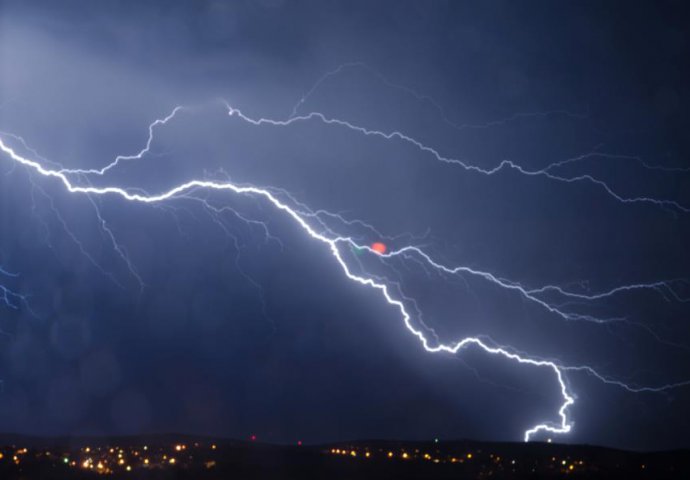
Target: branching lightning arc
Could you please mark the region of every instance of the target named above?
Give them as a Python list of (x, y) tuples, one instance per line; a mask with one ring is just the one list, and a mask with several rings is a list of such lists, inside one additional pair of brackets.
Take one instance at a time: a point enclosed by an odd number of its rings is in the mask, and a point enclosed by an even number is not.
[[(567, 434), (574, 426), (568, 411), (577, 399), (567, 383), (566, 372), (584, 372), (607, 384), (615, 385), (631, 392), (658, 392), (690, 384), (690, 380), (653, 387), (634, 385), (614, 379), (587, 365), (565, 365), (558, 361), (529, 355), (481, 336), (472, 336), (449, 342), (441, 342), (433, 331), (424, 324), (414, 300), (403, 295), (393, 282), (358, 271), (348, 259), (348, 252), (363, 252), (383, 262), (394, 259), (417, 262), (427, 268), (446, 275), (469, 275), (511, 292), (564, 320), (600, 323), (626, 322), (626, 319), (608, 319), (575, 313), (550, 300), (549, 295), (576, 301), (593, 301), (636, 290), (651, 290), (677, 302), (690, 301), (682, 296), (676, 287), (686, 280), (676, 279), (620, 286), (600, 293), (582, 294), (554, 285), (528, 287), (488, 272), (465, 266), (446, 265), (418, 246), (411, 244), (386, 252), (380, 252), (348, 235), (336, 232), (324, 219), (336, 219), (343, 225), (358, 224), (375, 231), (374, 227), (358, 220), (348, 220), (338, 214), (309, 208), (279, 188), (240, 184), (227, 180), (192, 179), (155, 194), (119, 185), (97, 186), (88, 179), (104, 176), (123, 162), (140, 160), (150, 152), (156, 129), (165, 125), (188, 107), (177, 106), (166, 116), (149, 124), (147, 144), (136, 154), (119, 156), (100, 169), (71, 169), (49, 162), (30, 149), (21, 138), (8, 134), (0, 134), (0, 150), (7, 159), (41, 176), (58, 181), (70, 194), (83, 194), (92, 202), (104, 231), (116, 252), (126, 263), (129, 270), (142, 286), (142, 280), (108, 228), (92, 196), (114, 196), (124, 201), (160, 206), (170, 199), (183, 198), (198, 200), (207, 208), (215, 208), (194, 191), (217, 191), (252, 198), (271, 206), (295, 223), (308, 239), (322, 245), (349, 280), (375, 291), (397, 312), (405, 327), (421, 344), (427, 352), (456, 354), (470, 346), (519, 364), (549, 371), (555, 378), (561, 399), (556, 421), (545, 421), (524, 431), (524, 440), (528, 441), (537, 433)], [(506, 169), (513, 169), (521, 174), (569, 184), (581, 182), (591, 182), (620, 203), (645, 203), (689, 214), (690, 209), (673, 200), (644, 197), (623, 197), (604, 181), (587, 174), (574, 177), (562, 176), (552, 172), (560, 165), (580, 158), (558, 162), (538, 170), (530, 170), (510, 161), (504, 161), (492, 168), (483, 168), (458, 159), (442, 155), (435, 149), (400, 131), (387, 132), (365, 128), (345, 120), (329, 117), (317, 111), (299, 115), (298, 110), (313, 91), (329, 76), (336, 74), (346, 66), (342, 66), (321, 79), (293, 109), (291, 116), (286, 119), (252, 118), (225, 101), (220, 101), (229, 116), (255, 126), (287, 127), (298, 122), (318, 122), (329, 127), (344, 128), (362, 135), (388, 141), (403, 142), (435, 160), (456, 165), (470, 172), (481, 175), (494, 175)], [(0, 300), (13, 309), (27, 301), (25, 297), (0, 284)], [(0, 268), (0, 279), (17, 276), (12, 272)], [(252, 222), (235, 212), (243, 221)], [(417, 95), (420, 100), (429, 98)]]

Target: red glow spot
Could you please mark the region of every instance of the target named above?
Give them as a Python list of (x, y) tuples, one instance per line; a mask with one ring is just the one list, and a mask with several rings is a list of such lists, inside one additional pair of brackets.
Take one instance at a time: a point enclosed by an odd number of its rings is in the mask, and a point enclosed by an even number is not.
[(302, 445), (302, 441), (300, 439), (297, 443), (298, 446), (301, 446)]
[(250, 437), (251, 442), (252, 441), (256, 441), (257, 438), (256, 435), (252, 434)]
[(384, 254), (387, 250), (387, 248), (385, 244), (380, 242), (376, 242), (371, 245), (371, 249), (377, 253), (380, 254)]

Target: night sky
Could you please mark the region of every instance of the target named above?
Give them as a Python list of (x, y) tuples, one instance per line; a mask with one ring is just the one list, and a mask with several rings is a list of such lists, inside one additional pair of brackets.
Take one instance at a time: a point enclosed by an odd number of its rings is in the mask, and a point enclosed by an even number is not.
[[(0, 142), (50, 171), (103, 168), (120, 155), (135, 155), (146, 147), (151, 123), (185, 107), (153, 128), (148, 150), (137, 159), (123, 160), (103, 175), (68, 173), (72, 185), (116, 188), (154, 196), (196, 179), (269, 191), (315, 230), (330, 238), (347, 237), (363, 249), (342, 242), (337, 250), (353, 273), (383, 286), (411, 313), (410, 325), (435, 346), (471, 337), (520, 357), (558, 365), (575, 404), (567, 408), (568, 434), (538, 433), (532, 439), (643, 449), (690, 447), (690, 333), (690, 17), (683, 2), (525, 1), (163, 1), (0, 1)], [(553, 369), (525, 365), (470, 345), (456, 354), (427, 352), (379, 290), (349, 279), (327, 245), (311, 237), (291, 216), (260, 195), (191, 188), (163, 201), (144, 204), (114, 194), (70, 193), (58, 177), (49, 177), (0, 150), (0, 432), (58, 435), (170, 432), (209, 434), (287, 443), (376, 438), (522, 440), (525, 430), (541, 423), (558, 427), (562, 395)], [(366, 248), (384, 242), (388, 253), (417, 248), (386, 257)], [(434, 264), (464, 270), (445, 274)]]

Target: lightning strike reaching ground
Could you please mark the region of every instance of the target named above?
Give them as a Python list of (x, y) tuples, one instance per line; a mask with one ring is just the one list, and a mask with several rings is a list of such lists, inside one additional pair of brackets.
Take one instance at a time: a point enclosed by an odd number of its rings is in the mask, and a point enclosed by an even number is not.
[[(236, 194), (254, 196), (262, 198), (294, 220), (308, 236), (326, 246), (345, 274), (352, 281), (379, 291), (388, 304), (398, 310), (407, 329), (420, 340), (425, 350), (432, 353), (443, 352), (455, 354), (465, 347), (475, 345), (489, 353), (502, 356), (520, 363), (550, 369), (556, 377), (563, 400), (562, 404), (558, 411), (559, 421), (557, 425), (542, 423), (527, 430), (524, 435), (525, 442), (537, 432), (544, 431), (555, 433), (568, 433), (572, 428), (567, 416), (567, 409), (575, 402), (574, 398), (567, 388), (563, 376), (562, 369), (554, 362), (523, 357), (505, 349), (488, 345), (478, 338), (469, 337), (450, 344), (432, 345), (424, 334), (413, 325), (412, 319), (403, 302), (393, 297), (387, 285), (368, 278), (353, 274), (343, 258), (340, 246), (344, 245), (375, 252), (370, 246), (356, 244), (350, 237), (339, 237), (331, 238), (317, 232), (294, 210), (280, 201), (268, 190), (256, 187), (239, 186), (232, 183), (222, 183), (200, 180), (193, 180), (179, 185), (165, 192), (155, 195), (145, 195), (129, 192), (126, 188), (116, 187), (85, 187), (73, 185), (64, 170), (50, 170), (37, 162), (20, 155), (0, 140), (0, 149), (14, 161), (31, 169), (44, 176), (58, 179), (70, 193), (76, 193), (100, 195), (116, 195), (128, 201), (147, 203), (158, 203), (178, 196), (196, 187), (214, 190), (228, 191)], [(390, 252), (389, 257), (403, 252)]]
[[(627, 384), (601, 374), (589, 366), (568, 366), (554, 360), (537, 358), (477, 336), (472, 336), (448, 343), (441, 342), (432, 330), (425, 326), (415, 302), (401, 293), (394, 282), (388, 282), (374, 275), (355, 273), (344, 257), (345, 252), (365, 252), (383, 261), (394, 258), (409, 259), (420, 263), (434, 271), (450, 275), (464, 274), (474, 276), (517, 294), (565, 320), (588, 320), (603, 324), (609, 320), (567, 312), (540, 298), (539, 294), (554, 293), (574, 299), (590, 301), (637, 289), (649, 289), (657, 291), (678, 301), (688, 301), (673, 290), (674, 281), (622, 286), (603, 293), (588, 295), (571, 292), (556, 286), (547, 286), (531, 289), (489, 273), (463, 266), (457, 267), (447, 266), (436, 260), (418, 246), (410, 245), (388, 251), (377, 246), (360, 242), (351, 236), (338, 234), (325, 224), (322, 218), (335, 219), (349, 225), (359, 221), (345, 220), (341, 215), (319, 210), (313, 211), (305, 205), (290, 201), (292, 197), (281, 189), (236, 184), (229, 180), (219, 181), (196, 179), (182, 183), (160, 193), (152, 194), (116, 185), (98, 187), (83, 181), (84, 176), (92, 175), (103, 176), (121, 162), (141, 159), (150, 151), (155, 128), (164, 125), (186, 107), (176, 107), (169, 115), (150, 124), (146, 147), (134, 155), (120, 156), (101, 169), (71, 169), (47, 166), (46, 162), (28, 158), (0, 138), (0, 151), (17, 165), (23, 166), (37, 174), (59, 181), (68, 192), (88, 196), (114, 196), (128, 202), (157, 205), (169, 200), (186, 198), (200, 202), (208, 209), (217, 213), (228, 210), (219, 209), (193, 193), (201, 190), (225, 192), (253, 198), (265, 202), (294, 222), (312, 240), (323, 245), (349, 280), (376, 291), (399, 315), (406, 329), (419, 340), (423, 348), (430, 353), (445, 353), (454, 355), (469, 347), (477, 347), (483, 351), (523, 365), (544, 369), (552, 373), (556, 381), (561, 399), (556, 421), (545, 421), (526, 430), (523, 437), (526, 442), (541, 431), (564, 435), (572, 430), (572, 422), (568, 414), (569, 409), (575, 402), (575, 396), (570, 390), (564, 376), (567, 371), (584, 372), (606, 383), (618, 386), (632, 392), (657, 392), (685, 385), (690, 382), (682, 382), (655, 387), (643, 387)], [(443, 162), (457, 164), (468, 170), (487, 175), (495, 174), (505, 167), (513, 168), (526, 175), (539, 175), (550, 179), (569, 183), (586, 180), (599, 185), (615, 198), (623, 203), (646, 202), (661, 205), (672, 205), (685, 212), (683, 207), (670, 201), (645, 198), (624, 198), (617, 195), (604, 183), (589, 176), (569, 178), (552, 175), (547, 170), (529, 171), (510, 162), (503, 162), (494, 169), (483, 169), (458, 160), (442, 156), (434, 149), (400, 132), (387, 133), (363, 128), (342, 120), (330, 118), (316, 112), (305, 115), (294, 115), (287, 120), (253, 119), (223, 101), (229, 116), (238, 118), (253, 125), (287, 126), (293, 123), (316, 120), (324, 124), (344, 127), (367, 136), (401, 140)], [(98, 215), (103, 229), (108, 233), (115, 250), (124, 255), (101, 216)], [(23, 298), (0, 288), (6, 299)], [(245, 218), (233, 211), (239, 218), (252, 225), (266, 225)], [(369, 224), (358, 223), (375, 231)], [(318, 228), (310, 222), (316, 221)]]

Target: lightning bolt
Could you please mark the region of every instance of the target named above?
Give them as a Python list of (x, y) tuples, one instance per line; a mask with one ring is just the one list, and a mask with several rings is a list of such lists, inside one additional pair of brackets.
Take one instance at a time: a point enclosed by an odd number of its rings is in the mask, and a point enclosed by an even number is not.
[[(15, 310), (17, 310), (22, 306), (29, 307), (27, 302), (28, 296), (16, 292), (1, 283), (0, 284), (0, 300), (5, 306)], [(0, 280), (3, 276), (7, 279), (19, 278), (19, 274), (6, 270), (0, 264)]]
[(467, 129), (486, 129), (498, 126), (502, 126), (519, 119), (539, 117), (548, 117), (558, 115), (578, 119), (586, 119), (588, 115), (570, 112), (566, 110), (553, 110), (542, 112), (525, 112), (515, 113), (505, 118), (490, 121), (483, 123), (465, 123), (461, 124), (451, 120), (448, 114), (441, 104), (428, 94), (421, 93), (414, 89), (391, 80), (376, 69), (364, 62), (358, 61), (344, 63), (322, 75), (293, 107), (289, 118), (297, 117), (299, 111), (308, 101), (328, 80), (337, 76), (348, 70), (360, 70), (370, 75), (382, 84), (392, 89), (400, 91), (414, 98), (418, 101), (429, 105), (434, 109), (445, 124), (454, 129), (460, 131)]
[[(328, 126), (340, 127), (365, 136), (389, 140), (397, 140), (407, 144), (437, 161), (458, 166), (466, 171), (489, 176), (495, 175), (508, 170), (513, 170), (525, 176), (544, 178), (553, 181), (570, 184), (587, 183), (593, 184), (616, 201), (626, 204), (648, 204), (678, 212), (690, 213), (690, 208), (675, 200), (645, 196), (625, 196), (616, 192), (614, 188), (606, 182), (588, 173), (572, 176), (560, 175), (554, 172), (558, 167), (597, 156), (607, 158), (632, 159), (648, 169), (675, 172), (690, 172), (686, 169), (651, 165), (636, 157), (593, 152), (552, 163), (540, 169), (530, 169), (510, 160), (503, 160), (496, 166), (489, 168), (479, 166), (462, 159), (444, 155), (434, 148), (411, 136), (397, 130), (387, 131), (367, 128), (342, 119), (330, 117), (318, 111), (297, 115), (297, 109), (308, 98), (309, 92), (293, 109), (293, 113), (285, 120), (262, 117), (255, 118), (245, 114), (239, 109), (232, 106), (223, 99), (216, 100), (227, 108), (228, 116), (238, 118), (247, 123), (256, 126), (268, 125), (276, 127), (286, 127), (299, 122), (316, 121)], [(180, 111), (191, 110), (191, 107), (177, 106), (166, 117), (156, 120), (149, 125), (149, 134), (145, 147), (135, 154), (118, 156), (110, 163), (99, 169), (60, 169), (59, 172), (66, 174), (104, 175), (124, 161), (140, 160), (150, 151), (155, 129), (170, 122)], [(528, 116), (547, 115), (552, 113), (540, 113), (517, 114), (510, 118)], [(507, 122), (509, 119), (487, 123), (484, 127)], [(425, 96), (419, 98), (431, 98)]]
[[(351, 236), (336, 234), (323, 219), (336, 220), (346, 225), (374, 229), (364, 222), (347, 220), (341, 215), (319, 210), (313, 211), (305, 205), (291, 201), (292, 197), (279, 188), (239, 184), (226, 180), (193, 179), (156, 194), (114, 185), (98, 186), (73, 180), (90, 175), (102, 176), (122, 162), (142, 159), (150, 150), (156, 128), (166, 124), (186, 107), (176, 107), (169, 115), (152, 123), (149, 127), (149, 136), (145, 147), (135, 155), (119, 156), (111, 163), (100, 169), (69, 169), (52, 166), (24, 155), (0, 138), (0, 151), (16, 164), (44, 177), (56, 180), (70, 193), (91, 196), (114, 196), (124, 201), (152, 205), (159, 205), (174, 199), (186, 199), (200, 202), (209, 210), (217, 214), (224, 212), (233, 213), (249, 224), (257, 224), (233, 211), (213, 206), (206, 198), (194, 195), (196, 191), (216, 191), (254, 198), (263, 201), (293, 221), (309, 239), (322, 245), (350, 281), (378, 292), (383, 300), (398, 313), (406, 329), (416, 338), (427, 352), (456, 355), (463, 350), (473, 347), (517, 363), (551, 371), (556, 381), (561, 399), (557, 414), (558, 420), (541, 423), (526, 430), (523, 437), (526, 442), (539, 432), (562, 434), (570, 432), (573, 426), (567, 412), (575, 402), (575, 396), (568, 388), (564, 372), (585, 372), (608, 384), (619, 386), (631, 392), (656, 392), (687, 385), (690, 381), (653, 387), (630, 385), (603, 375), (590, 366), (569, 366), (553, 360), (531, 356), (481, 337), (467, 337), (448, 343), (442, 343), (431, 329), (417, 327), (421, 314), (413, 300), (403, 295), (398, 286), (379, 277), (355, 272), (345, 258), (345, 254), (354, 250), (362, 251), (384, 262), (394, 258), (413, 259), (434, 271), (450, 275), (464, 274), (478, 277), (515, 293), (566, 320), (606, 321), (567, 312), (540, 298), (541, 294), (554, 292), (563, 296), (580, 300), (599, 300), (622, 292), (645, 288), (664, 292), (679, 301), (687, 301), (673, 290), (673, 282), (659, 282), (618, 287), (606, 292), (590, 295), (572, 292), (556, 286), (548, 286), (530, 289), (487, 272), (466, 267), (448, 266), (436, 260), (418, 246), (410, 245), (382, 254)], [(255, 126), (268, 125), (284, 127), (293, 123), (315, 120), (327, 125), (343, 127), (365, 135), (406, 142), (440, 161), (457, 164), (468, 170), (489, 175), (496, 173), (503, 167), (504, 163), (494, 169), (487, 170), (442, 156), (435, 150), (399, 132), (386, 133), (361, 127), (342, 120), (334, 119), (317, 112), (281, 120), (249, 117), (223, 100), (229, 116), (238, 118)], [(577, 180), (555, 177), (546, 171), (531, 172), (511, 164), (509, 165), (528, 175), (540, 175), (551, 179), (570, 183)], [(620, 201), (628, 203), (645, 201), (664, 205), (665, 200), (643, 199), (627, 199), (616, 197)], [(415, 312), (411, 313), (407, 303), (412, 305)]]
[(589, 182), (600, 188), (607, 194), (621, 203), (644, 203), (684, 213), (690, 213), (690, 208), (674, 200), (642, 196), (627, 197), (618, 193), (606, 182), (589, 173), (572, 176), (559, 175), (555, 172), (558, 168), (593, 158), (601, 158), (609, 160), (622, 160), (634, 162), (647, 170), (671, 173), (690, 173), (690, 168), (665, 166), (652, 164), (639, 157), (595, 151), (551, 163), (540, 169), (530, 169), (507, 159), (492, 168), (484, 168), (471, 164), (464, 160), (445, 156), (418, 140), (399, 131), (386, 132), (362, 127), (343, 120), (330, 118), (319, 112), (314, 112), (303, 114), (298, 113), (311, 97), (330, 79), (340, 75), (345, 71), (357, 69), (365, 72), (387, 87), (400, 91), (432, 107), (447, 126), (458, 131), (469, 129), (485, 129), (502, 126), (519, 119), (541, 117), (561, 116), (576, 119), (587, 119), (589, 114), (574, 113), (566, 110), (553, 110), (541, 112), (525, 112), (513, 114), (507, 117), (482, 123), (458, 123), (453, 121), (439, 102), (429, 95), (392, 81), (374, 68), (363, 62), (346, 62), (322, 75), (293, 107), (287, 121), (277, 122), (265, 118), (258, 121), (278, 125), (286, 125), (295, 120), (303, 120), (316, 119), (326, 123), (334, 124), (349, 128), (364, 134), (390, 139), (396, 139), (409, 143), (420, 150), (433, 156), (436, 160), (457, 165), (468, 171), (489, 175), (497, 174), (504, 170), (512, 169), (523, 175), (541, 177), (560, 182), (571, 183)]
[[(29, 175), (29, 181), (32, 185), (31, 196), (33, 201), (32, 212), (41, 224), (45, 233), (45, 240), (51, 248), (50, 235), (51, 230), (48, 223), (38, 212), (37, 199), (33, 193), (37, 192), (48, 202), (48, 208), (55, 218), (66, 235), (74, 243), (82, 256), (102, 274), (109, 279), (120, 288), (125, 288), (117, 279), (113, 273), (108, 271), (91, 255), (86, 247), (72, 230), (56, 205), (54, 199)], [(121, 259), (142, 290), (144, 286), (143, 280), (138, 273), (124, 248), (119, 244), (114, 233), (102, 216), (99, 206), (93, 198), (89, 197), (89, 201), (92, 206), (102, 234), (108, 241), (116, 253)], [(44, 164), (60, 169), (64, 168), (59, 163), (50, 161), (28, 145), (23, 137), (7, 132), (0, 132), (0, 135), (14, 140), (35, 158), (39, 160)], [(156, 125), (168, 122), (164, 119), (153, 121), (149, 127), (150, 133)], [(5, 175), (13, 173), (14, 165)], [(79, 174), (79, 170), (73, 170), (74, 174)], [(143, 151), (148, 152), (148, 144)], [(150, 136), (148, 143), (152, 141)], [(133, 158), (132, 155), (125, 158)], [(85, 177), (84, 181), (89, 182)]]

